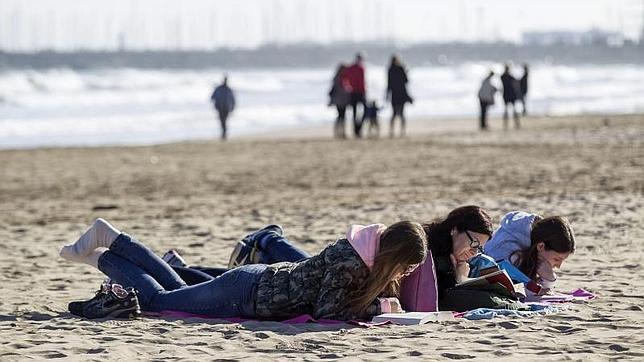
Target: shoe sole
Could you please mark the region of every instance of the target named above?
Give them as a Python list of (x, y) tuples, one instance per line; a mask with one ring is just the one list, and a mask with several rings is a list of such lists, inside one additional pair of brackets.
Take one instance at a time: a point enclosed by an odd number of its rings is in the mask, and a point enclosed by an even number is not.
[[(228, 269), (233, 269), (240, 266), (250, 264), (254, 264), (259, 263), (259, 259), (258, 252), (259, 250), (257, 246), (252, 246), (249, 254), (245, 256), (243, 260), (238, 261), (239, 256), (245, 247), (250, 247), (250, 245), (245, 242), (248, 237), (252, 235), (256, 235), (258, 233), (257, 232), (247, 235), (244, 239), (236, 244), (234, 249), (229, 260)], [(283, 237), (283, 230), (281, 226), (276, 224), (271, 224), (257, 231), (273, 232)]]
[(76, 314), (70, 311), (70, 313), (76, 316), (86, 319), (90, 320), (101, 321), (113, 319), (133, 319), (141, 316), (142, 314), (139, 305), (132, 306), (134, 307), (124, 309), (120, 309), (113, 311), (102, 317), (90, 318), (84, 315), (80, 314)]
[(136, 306), (133, 307), (125, 310), (117, 310), (112, 312), (106, 316), (99, 319), (133, 319), (140, 316), (141, 314), (140, 308)]
[(237, 243), (229, 261), (228, 266), (229, 269), (233, 269), (237, 267), (238, 266), (244, 265), (249, 256), (247, 255), (241, 262), (237, 262), (237, 259), (242, 251), (247, 245), (240, 241), (240, 242)]
[(168, 265), (182, 267), (187, 267), (187, 264), (183, 258), (173, 249), (165, 253), (162, 258), (162, 260), (166, 262)]

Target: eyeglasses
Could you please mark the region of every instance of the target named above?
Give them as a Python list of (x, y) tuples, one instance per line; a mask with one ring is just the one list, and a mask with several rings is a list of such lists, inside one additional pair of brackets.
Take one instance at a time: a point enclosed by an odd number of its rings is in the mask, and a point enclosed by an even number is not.
[(472, 235), (466, 230), (464, 230), (464, 232), (467, 236), (470, 241), (470, 245), (469, 243), (470, 248), (475, 249), (479, 252), (477, 253), (483, 253), (483, 249), (481, 245), (481, 242), (476, 238), (472, 237)]

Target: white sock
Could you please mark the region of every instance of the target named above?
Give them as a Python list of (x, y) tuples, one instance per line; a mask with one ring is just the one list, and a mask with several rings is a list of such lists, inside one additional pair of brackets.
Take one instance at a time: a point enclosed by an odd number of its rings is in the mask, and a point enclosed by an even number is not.
[(103, 247), (99, 247), (91, 252), (87, 255), (83, 256), (73, 254), (63, 255), (61, 252), (61, 256), (66, 259), (73, 262), (86, 264), (98, 269), (98, 260), (103, 253), (109, 249)]
[(100, 247), (108, 248), (115, 239), (119, 236), (121, 232), (103, 219), (97, 218), (90, 228), (74, 243), (63, 246), (59, 253), (61, 257), (68, 260), (84, 263), (85, 258), (96, 249)]
[(99, 247), (87, 255), (82, 262), (95, 268), (98, 269), (98, 260), (103, 253), (109, 249), (103, 247)]

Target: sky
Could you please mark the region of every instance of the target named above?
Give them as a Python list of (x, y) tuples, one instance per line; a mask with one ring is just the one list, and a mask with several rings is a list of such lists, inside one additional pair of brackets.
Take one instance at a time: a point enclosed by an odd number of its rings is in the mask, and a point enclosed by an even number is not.
[(305, 42), (328, 44), (340, 41), (362, 41), (389, 40), (400, 44), (424, 42), (475, 41), (499, 41), (521, 42), (521, 33), (532, 31), (586, 31), (594, 28), (622, 33), (628, 39), (638, 41), (642, 33), (644, 13), (644, 0), (329, 0), (25, 0), (0, 0), (0, 50), (25, 52), (41, 50), (71, 51), (80, 49), (115, 50), (121, 47), (138, 50), (213, 49), (222, 47), (251, 48), (268, 43), (289, 44)]

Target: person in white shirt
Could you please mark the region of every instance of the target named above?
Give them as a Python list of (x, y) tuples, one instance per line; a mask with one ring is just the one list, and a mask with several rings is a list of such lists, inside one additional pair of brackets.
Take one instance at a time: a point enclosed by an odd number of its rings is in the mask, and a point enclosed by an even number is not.
[(480, 130), (488, 130), (487, 119), (487, 114), (488, 108), (494, 104), (494, 99), (497, 89), (491, 82), (495, 72), (491, 71), (488, 75), (483, 81), (480, 88), (478, 93), (478, 97), (480, 102)]

